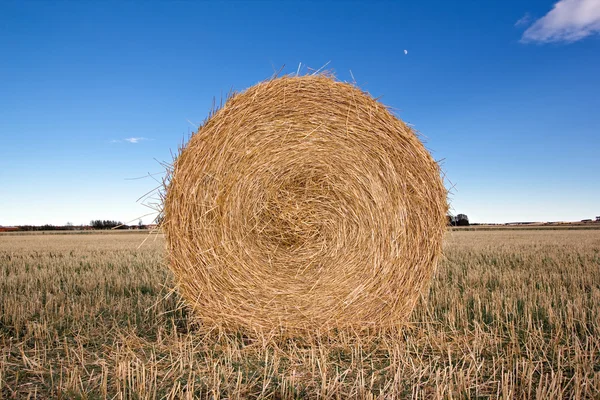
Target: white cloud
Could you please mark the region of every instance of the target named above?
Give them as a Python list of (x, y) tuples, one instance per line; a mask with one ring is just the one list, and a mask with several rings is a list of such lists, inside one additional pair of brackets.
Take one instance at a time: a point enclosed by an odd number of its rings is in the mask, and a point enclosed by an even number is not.
[(525, 31), (521, 40), (526, 43), (533, 42), (547, 43), (550, 42), (573, 42), (596, 33), (600, 33), (600, 0), (560, 0), (554, 6), (546, 15), (536, 21)]
[(135, 144), (148, 139), (143, 137), (131, 137), (129, 138), (125, 138), (124, 140), (130, 143), (131, 143)]

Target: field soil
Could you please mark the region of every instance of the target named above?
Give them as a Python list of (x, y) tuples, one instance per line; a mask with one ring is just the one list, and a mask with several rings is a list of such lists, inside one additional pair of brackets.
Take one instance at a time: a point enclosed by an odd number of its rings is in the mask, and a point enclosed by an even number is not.
[(165, 263), (164, 237), (145, 233), (66, 235), (0, 235), (0, 398), (121, 398), (125, 399), (244, 398), (417, 398), (600, 399), (600, 230), (497, 230), (493, 231), (448, 231), (445, 241), (444, 254), (431, 285), (415, 309), (409, 325), (395, 334), (374, 333), (366, 338), (344, 333), (336, 337), (294, 338), (286, 340), (252, 339), (242, 334), (227, 334), (208, 329), (195, 322), (173, 288), (174, 280)]

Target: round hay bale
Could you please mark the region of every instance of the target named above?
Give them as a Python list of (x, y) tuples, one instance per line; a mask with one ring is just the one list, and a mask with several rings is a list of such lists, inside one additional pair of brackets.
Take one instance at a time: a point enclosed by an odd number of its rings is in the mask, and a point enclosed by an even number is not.
[(283, 77), (260, 83), (232, 97), (204, 123), (175, 160), (165, 199), (163, 227), (166, 234), (170, 268), (174, 271), (181, 295), (205, 324), (233, 330), (298, 332), (393, 327), (405, 322), (430, 278), (440, 254), (446, 223), (447, 201), (439, 167), (410, 128), (369, 95), (352, 85), (320, 76)]

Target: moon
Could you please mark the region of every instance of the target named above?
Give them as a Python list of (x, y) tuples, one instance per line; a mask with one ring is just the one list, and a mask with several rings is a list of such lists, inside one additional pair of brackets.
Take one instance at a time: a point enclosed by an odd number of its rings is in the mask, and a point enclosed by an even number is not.
[(405, 48), (404, 53), (406, 56), (408, 53), (408, 52)]

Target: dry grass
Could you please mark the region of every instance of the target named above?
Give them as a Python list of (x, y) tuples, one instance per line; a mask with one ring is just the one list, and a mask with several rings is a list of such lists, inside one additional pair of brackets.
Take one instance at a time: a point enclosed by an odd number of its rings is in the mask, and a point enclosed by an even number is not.
[(0, 395), (4, 398), (239, 398), (541, 398), (600, 398), (600, 231), (498, 231), (494, 232), (450, 232), (447, 237), (445, 256), (434, 278), (426, 305), (419, 303), (411, 317), (411, 327), (397, 337), (381, 335), (368, 338), (348, 336), (330, 340), (319, 336), (310, 341), (299, 339), (264, 343), (239, 335), (224, 335), (193, 324), (176, 294), (164, 298), (173, 283), (167, 268), (162, 264), (164, 239), (150, 240), (138, 250), (143, 235), (72, 235), (0, 236)]
[(279, 78), (261, 83), (229, 99), (222, 108), (214, 113), (191, 139), (175, 161), (165, 200), (163, 227), (167, 236), (170, 262), (181, 293), (205, 324), (233, 331), (292, 334), (339, 329), (359, 330), (395, 327), (405, 322), (430, 278), (441, 252), (443, 235), (446, 229), (446, 194), (437, 165), (412, 130), (388, 111), (386, 107), (355, 87), (323, 75)]

